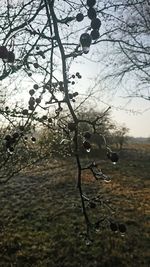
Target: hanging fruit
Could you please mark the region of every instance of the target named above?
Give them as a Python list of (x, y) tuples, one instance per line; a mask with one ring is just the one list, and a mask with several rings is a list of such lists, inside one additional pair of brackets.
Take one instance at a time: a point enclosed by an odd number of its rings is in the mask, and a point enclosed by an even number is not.
[(69, 99), (72, 99), (73, 98), (73, 94), (69, 93), (68, 95)]
[(34, 68), (38, 68), (39, 66), (39, 64), (37, 63), (35, 63), (33, 64)]
[(0, 46), (0, 58), (2, 59), (6, 59), (8, 56), (8, 51), (6, 47), (4, 46)]
[(89, 50), (91, 43), (91, 36), (87, 33), (83, 33), (80, 37), (80, 42), (84, 53), (86, 54), (90, 51)]
[(34, 84), (33, 87), (36, 91), (39, 87), (38, 84)]
[(6, 135), (4, 139), (7, 141), (10, 141), (11, 140), (11, 136), (10, 135)]
[(92, 40), (97, 40), (100, 36), (99, 30), (95, 29), (97, 30), (92, 30), (91, 33)]
[(113, 222), (110, 223), (110, 228), (113, 232), (117, 232), (118, 231), (118, 227), (117, 223)]
[(9, 63), (14, 63), (15, 59), (15, 55), (13, 51), (9, 51), (7, 57), (8, 64)]
[(13, 133), (12, 137), (13, 139), (17, 139), (19, 137), (19, 133), (18, 132), (14, 132), (16, 133)]
[(35, 98), (34, 97), (30, 97), (29, 101), (29, 105), (34, 105), (35, 103)]
[(118, 162), (119, 158), (118, 154), (116, 152), (108, 151), (107, 154), (108, 159), (110, 159), (114, 164)]
[(87, 0), (87, 6), (92, 7), (96, 4), (96, 0)]
[(0, 46), (0, 58), (3, 59), (7, 59), (8, 55), (8, 51), (6, 47), (4, 46)]
[(42, 118), (42, 120), (47, 120), (47, 115), (43, 115)]
[(119, 158), (118, 154), (115, 152), (112, 153), (110, 158), (113, 163), (114, 163), (118, 162)]
[(48, 118), (48, 122), (51, 123), (52, 123), (52, 118)]
[(73, 95), (73, 97), (75, 97), (79, 95), (79, 93), (78, 92), (74, 92)]
[(101, 22), (99, 18), (94, 18), (91, 22), (91, 28), (95, 30), (96, 28), (98, 31), (101, 25)]
[(7, 150), (9, 154), (13, 154), (14, 150), (14, 148), (10, 146)]
[(125, 234), (127, 230), (125, 224), (121, 223), (119, 224), (118, 225), (118, 230), (119, 230), (121, 234)]
[(22, 133), (24, 131), (24, 127), (25, 126), (21, 125), (20, 124), (19, 129)]
[(86, 139), (90, 139), (91, 137), (91, 133), (90, 132), (86, 132), (85, 131), (84, 136)]
[(76, 123), (73, 122), (69, 122), (68, 124), (68, 128), (71, 132), (76, 130)]
[(26, 109), (25, 108), (22, 112), (23, 115), (28, 115), (28, 110)]
[(34, 105), (29, 105), (29, 110), (34, 111)]
[(89, 205), (90, 208), (95, 209), (96, 207), (96, 203), (94, 202), (90, 202)]
[(92, 19), (96, 18), (96, 13), (95, 9), (91, 7), (91, 8), (88, 9), (88, 13), (87, 14), (89, 19), (94, 20)]
[(34, 137), (35, 136), (31, 137), (32, 142), (35, 143), (36, 142), (36, 138)]
[(84, 141), (83, 143), (83, 147), (87, 150), (90, 150), (91, 149), (91, 145), (88, 141)]
[(79, 22), (80, 22), (84, 19), (84, 15), (82, 13), (78, 13), (76, 16), (76, 20)]
[(30, 92), (29, 93), (31, 96), (34, 95), (35, 91), (36, 90), (32, 89), (28, 91)]
[(35, 101), (38, 105), (39, 104), (41, 103), (41, 98), (36, 98)]

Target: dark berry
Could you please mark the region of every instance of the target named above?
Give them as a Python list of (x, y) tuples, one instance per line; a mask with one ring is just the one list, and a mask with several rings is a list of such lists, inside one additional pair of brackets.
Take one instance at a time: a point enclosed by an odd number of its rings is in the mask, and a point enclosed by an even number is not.
[(87, 0), (87, 6), (92, 7), (96, 4), (96, 0)]
[(99, 30), (92, 30), (91, 33), (92, 40), (97, 40), (100, 36)]
[(35, 98), (34, 97), (30, 97), (29, 101), (29, 105), (33, 106), (35, 103)]
[(11, 136), (10, 135), (6, 135), (4, 139), (7, 141), (10, 141), (11, 140)]
[(34, 109), (34, 105), (29, 105), (29, 110), (33, 111)]
[(30, 89), (32, 90), (29, 90), (29, 93), (31, 96), (34, 95), (35, 92), (34, 89)]
[(17, 139), (19, 137), (19, 133), (18, 132), (14, 132), (16, 133), (13, 133), (12, 137), (13, 139)]
[(24, 131), (24, 127), (25, 126), (21, 125), (19, 126), (19, 130), (23, 132)]
[(25, 108), (22, 112), (23, 115), (28, 115), (28, 110), (26, 109)]
[(6, 59), (8, 56), (8, 51), (6, 47), (4, 46), (0, 46), (0, 58), (2, 59)]
[(91, 145), (88, 141), (84, 141), (83, 143), (83, 147), (87, 150), (91, 149)]
[(71, 131), (75, 131), (76, 129), (76, 124), (73, 122), (69, 122), (68, 125), (68, 129)]
[(5, 148), (10, 148), (12, 144), (12, 139), (8, 141), (7, 140), (5, 146), (7, 147)]
[(36, 138), (35, 137), (31, 137), (32, 142), (36, 142)]
[(8, 54), (7, 58), (9, 63), (14, 63), (15, 59), (15, 54), (11, 51), (9, 51)]
[(94, 209), (95, 207), (96, 209), (96, 203), (94, 202), (90, 202), (89, 204), (90, 208)]
[(48, 118), (48, 122), (51, 123), (52, 123), (52, 118)]
[(115, 222), (111, 222), (110, 224), (110, 228), (113, 232), (117, 232), (118, 230), (118, 226)]
[(91, 28), (95, 30), (96, 28), (98, 31), (101, 25), (101, 23), (100, 19), (96, 18), (94, 18), (91, 22)]
[(113, 162), (118, 162), (119, 158), (118, 154), (116, 152), (112, 152), (110, 156), (110, 160)]
[(40, 104), (41, 100), (41, 98), (36, 98), (35, 101), (37, 104)]
[(8, 152), (13, 153), (14, 152), (14, 148), (10, 146), (8, 149)]
[(68, 94), (70, 100), (71, 99), (73, 98), (73, 94), (68, 93), (70, 94)]
[(33, 87), (36, 91), (39, 87), (38, 84), (34, 84)]
[(87, 132), (86, 133), (85, 131), (84, 136), (86, 139), (90, 139), (91, 137), (91, 133)]
[(78, 92), (74, 92), (73, 95), (73, 97), (75, 97), (79, 95), (79, 93)]
[(78, 13), (76, 16), (76, 20), (79, 22), (81, 22), (84, 18), (83, 14), (82, 13)]
[(118, 230), (119, 230), (121, 234), (122, 232), (122, 234), (126, 232), (126, 226), (123, 224), (121, 222), (118, 226)]
[(90, 47), (91, 43), (91, 36), (87, 33), (82, 33), (84, 34), (81, 34), (80, 38), (80, 42), (82, 46), (83, 47)]
[(43, 115), (42, 118), (42, 120), (47, 120), (47, 116), (45, 115)]
[(34, 63), (33, 65), (36, 69), (37, 67), (38, 69), (39, 65), (38, 63)]
[(96, 13), (95, 9), (91, 7), (91, 8), (88, 9), (88, 13), (87, 14), (89, 18), (89, 19), (93, 20), (92, 19), (96, 18)]

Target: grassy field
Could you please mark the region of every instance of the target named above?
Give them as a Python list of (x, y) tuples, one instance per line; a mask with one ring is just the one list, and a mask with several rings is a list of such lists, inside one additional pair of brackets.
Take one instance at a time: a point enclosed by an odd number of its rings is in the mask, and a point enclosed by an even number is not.
[(76, 187), (76, 169), (75, 164), (72, 159), (60, 161), (61, 159), (45, 161), (21, 173), (12, 179), (6, 185), (0, 185), (0, 267), (11, 267), (15, 266), (22, 267), (64, 267), (115, 267), (150, 266), (149, 244), (148, 240), (149, 236), (149, 204), (150, 196), (149, 192), (150, 164), (150, 146), (143, 146), (129, 147), (122, 152), (118, 164), (114, 166), (107, 160), (102, 160), (99, 165), (105, 173), (109, 174), (112, 178), (111, 183), (98, 182), (94, 180), (90, 172), (85, 171), (82, 178), (83, 182), (84, 193), (88, 196), (100, 195), (103, 199), (108, 201), (113, 210), (105, 210), (103, 205), (98, 205), (93, 209), (87, 208), (93, 224), (98, 220), (104, 216), (113, 217), (119, 222), (125, 223), (127, 228), (127, 232), (125, 236), (121, 236), (120, 233), (114, 233), (109, 229), (109, 225), (103, 226), (95, 232), (93, 232), (93, 242), (87, 243), (85, 239), (85, 225), (80, 202), (78, 190)]

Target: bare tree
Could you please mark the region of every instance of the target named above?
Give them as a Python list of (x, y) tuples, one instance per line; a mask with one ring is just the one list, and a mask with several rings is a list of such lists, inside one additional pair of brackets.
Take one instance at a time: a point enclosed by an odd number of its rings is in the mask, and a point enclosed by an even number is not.
[[(89, 153), (91, 148), (91, 136), (97, 132), (97, 129), (103, 122), (104, 115), (108, 112), (109, 108), (103, 112), (100, 116), (96, 114), (94, 118), (80, 118), (74, 106), (75, 101), (78, 96), (78, 92), (73, 92), (72, 86), (77, 80), (83, 78), (79, 72), (74, 73), (70, 73), (70, 66), (75, 59), (83, 55), (87, 55), (92, 46), (98, 44), (99, 34), (99, 29), (101, 25), (101, 21), (98, 17), (98, 10), (99, 2), (92, 0), (88, 0), (86, 4), (81, 1), (76, 2), (72, 1), (27, 0), (22, 2), (15, 7), (7, 1), (7, 4), (1, 12), (0, 56), (2, 60), (1, 67), (1, 74), (0, 79), (5, 82), (8, 77), (25, 77), (29, 96), (28, 102), (25, 107), (19, 106), (17, 102), (12, 110), (9, 107), (1, 108), (1, 116), (5, 117), (9, 123), (9, 127), (4, 135), (4, 144), (6, 152), (5, 157), (1, 167), (7, 167), (7, 163), (14, 157), (14, 153), (19, 153), (18, 149), (21, 141), (24, 145), (25, 138), (35, 127), (35, 123), (39, 123), (48, 127), (50, 131), (55, 129), (57, 123), (56, 131), (61, 130), (66, 139), (70, 138), (73, 148), (73, 154), (76, 160), (77, 166), (77, 186), (80, 195), (83, 213), (85, 220), (87, 232), (87, 238), (90, 239), (91, 231), (93, 225), (90, 220), (86, 207), (87, 202), (94, 207), (98, 201), (101, 202), (101, 200), (93, 197), (92, 200), (84, 194), (82, 186), (82, 175), (85, 170), (90, 170), (96, 180), (110, 182), (110, 177), (103, 173), (96, 162), (92, 162), (86, 166), (81, 164), (79, 152), (79, 143), (78, 139), (80, 132), (80, 125), (84, 123), (91, 126), (91, 131), (86, 131), (83, 135), (83, 140), (82, 145), (84, 149), (85, 153)], [(99, 223), (108, 223), (113, 231), (119, 229), (121, 233), (126, 231), (126, 226), (117, 224), (108, 218), (103, 217)], [(118, 161), (118, 156), (107, 144), (104, 135), (103, 137), (108, 159), (114, 163)], [(65, 112), (66, 120), (60, 118), (63, 110)], [(32, 84), (32, 88), (28, 88), (27, 79)], [(36, 136), (30, 137), (35, 144)], [(111, 209), (104, 200), (105, 208)], [(86, 21), (82, 24), (84, 17)], [(14, 159), (19, 161), (19, 157)], [(3, 182), (9, 181), (7, 179)], [(81, 24), (77, 26), (81, 21)]]
[(129, 129), (125, 126), (118, 126), (114, 127), (117, 128), (113, 131), (112, 135), (112, 139), (115, 144), (116, 144), (117, 148), (119, 148), (119, 150), (123, 150), (122, 149), (124, 145), (127, 141), (128, 137), (127, 136), (128, 131), (129, 133)]
[[(98, 49), (97, 55), (101, 55), (100, 62), (103, 62), (103, 78), (100, 74), (100, 80), (109, 82), (109, 87), (111, 87), (111, 84), (116, 84), (121, 83), (125, 84), (126, 91), (126, 95), (133, 97), (140, 97), (150, 101), (150, 93), (149, 89), (150, 77), (150, 22), (149, 18), (150, 10), (150, 5), (149, 0), (129, 1), (117, 1), (105, 1), (101, 2), (100, 10), (99, 10), (102, 22), (103, 27), (101, 31), (100, 39), (97, 41), (102, 44), (102, 48)], [(107, 44), (107, 54), (105, 51), (105, 47)], [(105, 60), (101, 60), (104, 58), (105, 56)]]

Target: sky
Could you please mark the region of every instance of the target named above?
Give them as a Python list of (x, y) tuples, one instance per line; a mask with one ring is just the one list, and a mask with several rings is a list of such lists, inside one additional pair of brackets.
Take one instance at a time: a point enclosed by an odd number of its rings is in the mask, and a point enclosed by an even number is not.
[[(124, 90), (120, 86), (114, 90), (111, 89), (111, 85), (107, 84), (106, 90), (103, 89), (103, 85), (96, 84), (98, 85), (92, 90), (98, 91), (95, 97), (96, 101), (95, 102), (95, 107), (100, 110), (105, 109), (109, 106), (111, 106), (111, 116), (113, 120), (122, 125), (124, 125), (130, 129), (129, 135), (136, 137), (150, 137), (150, 124), (149, 120), (150, 116), (150, 101), (145, 100), (141, 98), (132, 98), (132, 99), (128, 97), (124, 94)], [(90, 90), (94, 83), (94, 79), (96, 76), (101, 74), (102, 64), (100, 63), (94, 63), (90, 62), (90, 55), (82, 56), (81, 60), (79, 57), (78, 63), (73, 64), (70, 70), (72, 74), (77, 72), (80, 72), (83, 78), (74, 86), (74, 90), (76, 90), (82, 95), (86, 94)], [(128, 81), (132, 85), (135, 83), (132, 79)], [(86, 62), (84, 58), (89, 58)], [(25, 97), (29, 97), (28, 93)], [(15, 0), (16, 3), (20, 0)], [(7, 1), (1, 0), (5, 3)], [(104, 50), (104, 47), (100, 48)], [(91, 98), (91, 103), (93, 100)]]
[[(73, 64), (70, 70), (70, 74), (74, 74), (78, 71), (82, 75), (82, 79), (78, 80), (77, 78), (75, 86), (71, 88), (74, 92), (78, 90), (80, 100), (80, 96), (84, 98), (89, 92), (92, 87), (96, 92), (88, 101), (88, 105), (94, 106), (98, 111), (104, 110), (111, 106), (111, 119), (118, 124), (125, 126), (130, 129), (128, 135), (135, 137), (150, 137), (150, 125), (149, 121), (150, 115), (150, 101), (140, 98), (133, 98), (125, 97), (121, 88), (118, 88), (114, 91), (109, 88), (101, 88), (98, 83), (96, 88), (93, 88), (94, 81), (96, 75), (100, 75), (99, 65), (100, 63), (97, 64), (89, 62), (87, 65), (87, 61), (82, 59), (80, 62)], [(28, 91), (33, 84), (33, 82), (27, 83), (22, 80), (24, 87), (24, 92), (22, 91), (20, 95), (24, 101), (25, 99), (27, 104), (29, 97)], [(18, 101), (18, 97), (16, 94), (16, 98)]]
[[(129, 135), (136, 137), (150, 137), (150, 103), (147, 102), (149, 101), (142, 99), (133, 99), (130, 104), (126, 104), (126, 108), (128, 109), (132, 108), (135, 112), (131, 112), (126, 110), (117, 110), (114, 108), (112, 112), (112, 115), (114, 119), (115, 120), (119, 123), (124, 124), (129, 128)], [(117, 99), (114, 100), (114, 105), (117, 104)], [(118, 102), (120, 99), (120, 102), (123, 100), (118, 98)]]
[[(96, 99), (98, 103), (97, 107), (99, 110), (107, 108), (109, 106), (111, 106), (111, 116), (112, 120), (119, 124), (124, 125), (129, 128), (129, 135), (136, 137), (150, 137), (150, 101), (140, 98), (131, 98), (126, 96), (121, 88), (121, 87), (116, 89), (115, 92), (109, 87), (101, 93), (101, 89), (99, 87), (98, 91), (99, 91), (97, 99)], [(95, 64), (95, 63), (88, 62), (88, 64), (84, 62), (73, 65), (72, 72), (79, 71), (83, 77), (83, 79), (77, 83), (77, 91), (80, 87), (83, 92), (85, 88), (86, 93), (93, 84), (93, 79), (96, 75), (96, 74), (100, 75), (99, 65), (100, 63)], [(133, 81), (128, 81), (131, 83)]]
[[(133, 98), (125, 97), (122, 92), (120, 87), (117, 91), (112, 91), (109, 87), (105, 90), (101, 90), (98, 85), (94, 89), (97, 93), (88, 100), (88, 105), (94, 106), (98, 111), (104, 110), (111, 106), (111, 119), (118, 124), (125, 126), (130, 129), (128, 135), (135, 137), (150, 137), (150, 101), (140, 98)], [(79, 95), (79, 100), (80, 96), (84, 98), (89, 92), (93, 86), (94, 82), (94, 78), (99, 71), (98, 69), (98, 65), (89, 62), (88, 64), (83, 61), (75, 65), (74, 63), (70, 71), (71, 74), (74, 74), (78, 71), (82, 75), (82, 79), (78, 80), (75, 85), (72, 89), (74, 91), (78, 91)], [(25, 93), (21, 92), (21, 98), (27, 102), (28, 102), (29, 96), (28, 91), (33, 82), (30, 84), (22, 82), (25, 84), (24, 92)], [(18, 96), (16, 98), (18, 101)]]

